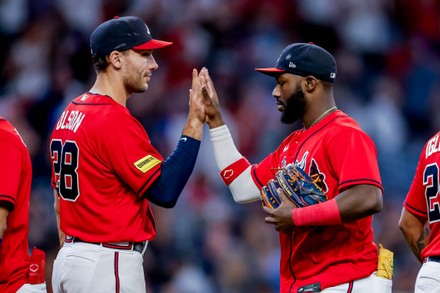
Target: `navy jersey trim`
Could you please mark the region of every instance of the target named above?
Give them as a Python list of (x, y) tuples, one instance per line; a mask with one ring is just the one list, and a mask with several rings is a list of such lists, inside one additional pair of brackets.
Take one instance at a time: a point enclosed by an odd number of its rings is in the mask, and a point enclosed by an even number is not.
[(382, 189), (382, 185), (379, 181), (368, 178), (357, 178), (357, 179), (341, 182), (339, 186), (354, 185), (351, 183), (360, 182), (365, 182), (367, 181), (375, 184), (372, 185), (377, 185), (381, 187)]
[(147, 186), (153, 178), (155, 179), (157, 178), (157, 174), (161, 169), (159, 168), (154, 171), (154, 172), (148, 179), (141, 187), (137, 192), (139, 194), (144, 190), (145, 186)]
[(405, 201), (405, 205), (411, 209), (412, 210), (421, 214), (426, 215), (426, 212), (424, 211), (422, 211), (414, 207), (406, 202)]
[(259, 185), (260, 190), (263, 186), (264, 186), (258, 177), (256, 171), (256, 167), (254, 167), (256, 166), (252, 167), (251, 171), (253, 176), (251, 177), (255, 178), (255, 179)]

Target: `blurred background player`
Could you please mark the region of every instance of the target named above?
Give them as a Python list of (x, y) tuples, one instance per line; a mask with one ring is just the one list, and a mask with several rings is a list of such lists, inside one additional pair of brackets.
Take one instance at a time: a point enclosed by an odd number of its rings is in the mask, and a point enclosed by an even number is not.
[(277, 149), (258, 164), (252, 166), (237, 150), (227, 127), (221, 116), (217, 95), (207, 70), (203, 68), (201, 72), (203, 94), (211, 99), (212, 103), (206, 111), (215, 158), (223, 180), (228, 186), (236, 202), (243, 203), (258, 201), (260, 197), (260, 190), (284, 164), (296, 163), (309, 175), (318, 177), (320, 186), (325, 192), (329, 200), (321, 204), (297, 209), (290, 200), (285, 201), (275, 210), (266, 209), (266, 222), (275, 225), (279, 233), (281, 250), (280, 281), (281, 292), (391, 292), (392, 284), (391, 280), (376, 276), (378, 260), (378, 249), (373, 240), (372, 215), (382, 210), (383, 190), (378, 166), (376, 149), (372, 140), (351, 117), (336, 108), (333, 93), (333, 84), (337, 74), (336, 61), (330, 53), (315, 44), (294, 43), (284, 49), (274, 68), (256, 68), (260, 72), (276, 78), (276, 85), (272, 93), (281, 114), (281, 123), (292, 123), (300, 119), (305, 127), (290, 134)]
[[(45, 257), (44, 252), (36, 249), (33, 250), (33, 257), (39, 261), (32, 263), (28, 251), (29, 207), (32, 177), (32, 168), (30, 156), (27, 148), (16, 129), (6, 120), (0, 116), (0, 237), (0, 292), (6, 293), (25, 292), (46, 292), (45, 275)], [(31, 269), (32, 271), (32, 276), (29, 275)]]
[(142, 260), (148, 242), (154, 239), (156, 233), (154, 219), (149, 201), (159, 206), (169, 208), (174, 206), (194, 167), (202, 136), (205, 114), (200, 95), (192, 94), (200, 91), (197, 71), (193, 69), (193, 85), (190, 94), (188, 118), (179, 141), (174, 151), (166, 160), (156, 151), (143, 127), (130, 113), (125, 104), (132, 93), (146, 92), (153, 73), (159, 67), (153, 56), (153, 50), (167, 46), (172, 43), (153, 39), (148, 28), (142, 19), (132, 16), (111, 19), (101, 24), (91, 33), (90, 46), (97, 75), (96, 81), (92, 88), (72, 101), (64, 111), (55, 126), (50, 141), (50, 152), (52, 167), (52, 184), (55, 189), (55, 208), (60, 231), (60, 241), (63, 245), (54, 263), (52, 282), (54, 292), (146, 292), (146, 287)]
[(436, 293), (440, 292), (440, 197), (439, 192), (440, 184), (440, 160), (439, 145), (440, 131), (427, 141), (421, 153), (413, 181), (403, 205), (399, 226), (409, 246), (416, 257), (422, 264), (416, 279), (414, 293), (420, 293), (425, 292)]

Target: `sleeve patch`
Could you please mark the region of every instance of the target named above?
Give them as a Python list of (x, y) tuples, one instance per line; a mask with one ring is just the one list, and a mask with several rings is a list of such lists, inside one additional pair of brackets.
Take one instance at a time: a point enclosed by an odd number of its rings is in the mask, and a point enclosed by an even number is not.
[(144, 173), (145, 173), (150, 170), (157, 165), (161, 163), (161, 160), (160, 160), (156, 158), (151, 155), (147, 155), (134, 163), (135, 167), (140, 171)]

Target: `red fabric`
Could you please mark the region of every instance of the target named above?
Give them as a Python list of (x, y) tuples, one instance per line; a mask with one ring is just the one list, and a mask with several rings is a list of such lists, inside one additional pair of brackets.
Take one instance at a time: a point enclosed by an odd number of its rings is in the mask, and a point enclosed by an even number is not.
[(250, 166), (250, 163), (244, 158), (242, 158), (228, 166), (220, 172), (220, 175), (225, 184), (228, 185), (232, 183), (238, 176)]
[(297, 226), (323, 225), (333, 225), (342, 224), (339, 209), (336, 201), (337, 200), (333, 199), (328, 201), (310, 206), (302, 208), (296, 208), (292, 210), (292, 219), (296, 227)]
[[(297, 163), (310, 175), (315, 175), (321, 178), (320, 186), (330, 200), (345, 189), (353, 185), (364, 184), (370, 184), (382, 188), (375, 147), (373, 142), (367, 134), (361, 130), (357, 123), (343, 112), (339, 110), (328, 115), (313, 127), (296, 131), (286, 138), (279, 147), (259, 164), (253, 166), (252, 175), (255, 182), (261, 187), (274, 177), (276, 171), (284, 164)], [(280, 283), (282, 292), (296, 292), (299, 287), (316, 282), (320, 282), (322, 289), (369, 276), (377, 269), (377, 247), (373, 241), (372, 216), (339, 225), (303, 227), (298, 227), (291, 233), (280, 233), (281, 258), (280, 265), (281, 278)]]
[[(152, 240), (155, 236), (154, 218), (148, 201), (142, 196), (160, 174), (160, 166), (163, 159), (151, 144), (148, 136), (141, 124), (129, 113), (128, 109), (119, 104), (109, 97), (100, 95), (84, 94), (68, 105), (55, 126), (51, 138), (52, 185), (55, 189), (60, 183), (60, 191), (65, 190), (67, 196), (60, 195), (60, 227), (68, 235), (75, 236), (90, 242), (119, 242), (123, 241), (140, 242), (146, 240)], [(57, 165), (63, 160), (71, 165), (67, 165), (70, 176), (66, 176), (64, 189), (60, 177), (62, 169), (57, 170)], [(77, 149), (76, 153), (67, 154), (64, 158), (59, 153), (60, 144), (63, 148)], [(159, 163), (146, 170), (141, 168), (152, 160)], [(139, 160), (145, 160), (143, 163), (139, 164)], [(78, 117), (83, 117), (80, 122)], [(72, 194), (77, 196), (72, 199)]]
[(27, 283), (32, 284), (41, 284), (45, 282), (46, 259), (45, 252), (42, 250), (38, 249), (34, 247), (32, 250), (32, 254), (29, 258), (29, 267)]
[(0, 116), (0, 201), (6, 201), (13, 205), (14, 209), (9, 212), (7, 219), (7, 229), (3, 236), (0, 248), (0, 292), (15, 292), (26, 282), (28, 270), (28, 231), (29, 225), (28, 220), (32, 175), (32, 171), (31, 160), (27, 148), (13, 126), (7, 121)]
[(420, 218), (427, 219), (431, 232), (429, 236), (429, 244), (422, 250), (421, 254), (422, 258), (430, 256), (440, 256), (440, 188), (439, 184), (440, 180), (440, 166), (438, 162), (440, 162), (440, 131), (428, 140), (421, 153), (413, 181), (404, 203), (404, 207), (411, 213)]

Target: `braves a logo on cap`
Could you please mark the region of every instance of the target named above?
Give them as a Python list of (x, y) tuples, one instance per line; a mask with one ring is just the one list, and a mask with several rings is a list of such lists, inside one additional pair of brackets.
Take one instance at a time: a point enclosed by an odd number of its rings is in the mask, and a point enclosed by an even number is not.
[(296, 68), (296, 66), (293, 62), (289, 62), (289, 68)]
[(150, 31), (147, 25), (145, 24), (146, 29), (148, 34), (151, 35)]

